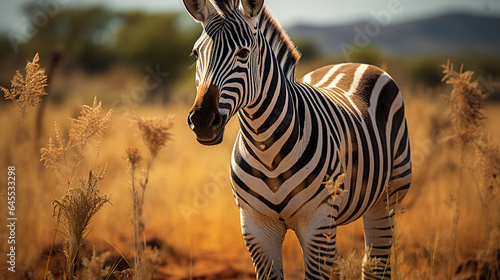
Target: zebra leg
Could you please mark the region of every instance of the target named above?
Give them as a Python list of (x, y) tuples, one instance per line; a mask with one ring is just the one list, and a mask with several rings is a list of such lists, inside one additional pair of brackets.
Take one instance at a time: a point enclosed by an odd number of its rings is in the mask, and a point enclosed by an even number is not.
[(335, 220), (337, 213), (334, 207), (330, 204), (324, 203), (316, 211), (305, 225), (296, 230), (297, 236), (301, 244), (304, 259), (305, 275), (305, 279), (332, 279), (334, 262), (337, 259), (336, 238), (337, 229)]
[(365, 241), (365, 250), (370, 250), (369, 257), (378, 259), (376, 263), (369, 263), (366, 256), (363, 262), (363, 280), (374, 279), (391, 279), (391, 274), (390, 257), (392, 242), (392, 230), (391, 225), (393, 225), (393, 213), (389, 216), (387, 209), (387, 197), (385, 196), (373, 206), (373, 208), (363, 215), (363, 221)]
[[(390, 255), (392, 247), (394, 219), (394, 215), (398, 209), (395, 208), (401, 207), (401, 202), (408, 192), (411, 182), (412, 174), (409, 142), (406, 138), (401, 141), (399, 149), (394, 162), (394, 168), (392, 172), (392, 176), (388, 187), (384, 192), (381, 199), (363, 216), (363, 220), (366, 250), (371, 249), (369, 256), (378, 260), (380, 264), (374, 267), (367, 263), (366, 257), (363, 262), (363, 279), (391, 279)], [(406, 129), (406, 122), (402, 128)]]
[[(377, 258), (378, 264), (374, 265), (369, 263), (366, 257), (363, 261), (363, 279), (391, 279), (391, 273), (390, 256), (392, 247), (394, 218), (396, 212), (408, 190), (411, 179), (411, 169), (409, 173), (405, 171), (394, 175), (389, 185), (388, 190), (384, 191), (383, 197), (363, 216), (363, 221), (365, 240), (365, 250), (370, 250), (369, 258)], [(387, 195), (386, 191), (390, 192)]]
[(274, 279), (278, 280), (283, 279), (282, 252), (282, 246), (286, 232), (286, 227), (283, 223), (274, 221), (266, 217), (253, 215), (245, 210), (241, 209), (240, 212), (242, 231), (247, 248), (251, 256), (256, 273), (256, 277), (258, 280), (269, 279)]

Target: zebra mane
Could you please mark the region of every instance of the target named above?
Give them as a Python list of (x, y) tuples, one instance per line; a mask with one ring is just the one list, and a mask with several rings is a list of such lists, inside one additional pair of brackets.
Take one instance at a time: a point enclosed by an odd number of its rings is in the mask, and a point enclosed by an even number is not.
[(270, 45), (287, 78), (292, 82), (295, 78), (295, 67), (301, 56), (300, 52), (296, 48), (289, 36), (266, 6), (265, 5), (260, 16), (259, 23), (259, 28)]
[(226, 18), (229, 13), (231, 13), (231, 11), (237, 7), (240, 1), (238, 0), (209, 0), (212, 5), (217, 11), (220, 16), (224, 18)]
[[(260, 16), (258, 24), (259, 28), (270, 45), (286, 77), (292, 82), (295, 78), (295, 66), (300, 59), (301, 55), (288, 35), (274, 16), (264, 4), (264, 6)], [(209, 0), (220, 16), (224, 18), (240, 5), (240, 0)]]

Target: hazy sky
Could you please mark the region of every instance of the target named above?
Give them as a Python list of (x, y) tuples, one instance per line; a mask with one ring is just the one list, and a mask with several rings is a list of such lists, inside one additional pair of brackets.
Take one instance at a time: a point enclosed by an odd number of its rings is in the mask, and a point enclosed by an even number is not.
[[(317, 25), (334, 24), (344, 24), (373, 18), (375, 13), (387, 10), (390, 5), (395, 5), (397, 12), (391, 13), (391, 22), (398, 22), (426, 17), (449, 12), (462, 11), (469, 11), (479, 14), (500, 16), (500, 0), (347, 0), (268, 0), (266, 3), (284, 27), (300, 23), (309, 23)], [(137, 9), (149, 12), (178, 11), (185, 11), (181, 0), (48, 0), (62, 8), (80, 6), (88, 6), (103, 5), (112, 9)], [(31, 2), (39, 3), (41, 0), (0, 0), (0, 32), (21, 30), (23, 23), (30, 19), (23, 19), (22, 5)]]

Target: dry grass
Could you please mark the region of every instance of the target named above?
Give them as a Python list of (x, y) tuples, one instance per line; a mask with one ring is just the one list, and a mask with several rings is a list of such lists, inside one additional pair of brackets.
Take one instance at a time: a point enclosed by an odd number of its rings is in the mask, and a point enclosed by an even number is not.
[[(162, 249), (162, 259), (172, 258), (168, 265), (159, 267), (159, 273), (169, 273), (175, 275), (189, 275), (189, 261), (183, 257), (193, 248), (194, 261), (192, 270), (194, 275), (225, 269), (229, 265), (251, 275), (253, 268), (240, 233), (239, 214), (230, 189), (227, 169), (237, 124), (232, 122), (227, 130), (224, 143), (220, 146), (208, 148), (198, 144), (185, 124), (184, 118), (176, 117), (171, 132), (175, 137), (170, 143), (168, 148), (160, 152), (150, 171), (150, 180), (146, 194), (143, 212), (148, 221), (144, 234), (146, 241), (155, 236), (164, 241), (173, 251), (167, 252)], [(459, 158), (450, 142), (431, 141), (434, 148), (428, 148), (429, 131), (434, 130), (433, 119), (444, 111), (438, 101), (410, 98), (407, 107), (411, 139), (416, 161), (414, 183), (406, 200), (410, 205), (402, 217), (399, 230), (402, 234), (398, 246), (404, 249), (405, 257), (404, 269), (413, 271), (407, 279), (443, 279), (451, 245), (449, 232), (454, 214), (443, 202), (455, 187), (455, 183), (449, 179), (456, 177)], [(116, 123), (114, 129), (100, 146), (101, 160), (108, 163), (108, 170), (100, 191), (113, 194), (113, 207), (104, 207), (94, 221), (95, 228), (88, 238), (103, 248), (107, 248), (102, 240), (107, 240), (125, 254), (131, 249), (133, 229), (126, 228), (132, 207), (129, 196), (123, 195), (123, 186), (127, 184), (122, 158), (125, 147), (142, 145), (132, 133), (126, 121)], [(477, 249), (482, 248), (485, 236), (482, 209), (473, 179), (466, 176), (462, 197), (471, 197), (460, 204), (461, 220), (457, 235), (457, 264), (476, 253)], [(347, 257), (354, 251), (362, 252), (364, 248), (361, 221), (338, 229), (338, 241), (340, 254)], [(42, 248), (51, 242), (51, 228), (49, 203), (58, 191), (48, 185), (36, 204), (41, 203), (39, 209), (49, 213), (37, 227), (39, 233), (44, 232), (38, 242), (35, 235), (25, 235), (25, 239), (36, 243), (38, 248)], [(289, 233), (284, 248), (284, 271), (288, 276), (290, 271), (296, 271), (288, 279), (302, 279), (303, 268), (298, 242)], [(138, 109), (138, 113), (151, 116), (160, 115), (165, 111), (173, 112), (180, 117), (189, 106), (173, 106), (168, 108), (155, 107)], [(500, 143), (500, 133), (492, 120), (484, 126), (492, 132), (491, 138), (493, 143)], [(48, 120), (60, 119), (72, 111), (67, 107), (62, 111), (51, 108)], [(185, 205), (197, 210), (186, 221), (179, 207)], [(488, 119), (500, 118), (500, 107), (494, 107), (487, 111)], [(49, 176), (45, 178), (50, 185), (57, 179)], [(8, 129), (12, 125), (3, 121), (2, 126)], [(498, 213), (493, 213), (491, 219), (498, 219)], [(431, 258), (434, 264), (430, 273), (429, 269)], [(23, 259), (28, 255), (20, 252)], [(464, 230), (470, 228), (477, 230)]]
[(13, 101), (17, 106), (21, 121), (28, 114), (29, 110), (37, 105), (41, 102), (41, 97), (47, 95), (46, 89), (47, 85), (47, 77), (45, 74), (45, 69), (39, 65), (39, 56), (37, 52), (32, 62), (28, 62), (25, 68), (26, 74), (24, 78), (18, 69), (11, 82), (11, 90), (1, 87), (0, 89), (4, 94), (5, 99)]
[[(237, 123), (234, 119), (226, 130), (224, 142), (220, 146), (208, 147), (199, 145), (186, 125), (184, 117), (190, 106), (181, 104), (173, 104), (166, 107), (154, 106), (139, 106), (136, 110), (141, 116), (150, 117), (161, 115), (166, 111), (177, 115), (171, 120), (174, 124), (168, 132), (172, 135), (167, 148), (158, 151), (149, 172), (149, 181), (143, 204), (143, 214), (146, 219), (142, 240), (160, 239), (163, 243), (160, 247), (162, 264), (158, 267), (155, 279), (187, 279), (191, 273), (195, 279), (211, 275), (216, 279), (253, 279), (253, 267), (241, 235), (239, 216), (229, 184), (228, 168), (232, 147), (237, 131)], [(455, 204), (451, 209), (444, 202), (456, 188), (461, 158), (453, 141), (448, 141), (449, 135), (446, 104), (437, 98), (410, 95), (413, 89), (402, 89), (405, 99), (408, 124), (411, 139), (414, 176), (411, 191), (405, 199), (406, 209), (398, 224), (398, 230), (401, 234), (398, 243), (399, 252), (404, 255), (401, 269), (407, 279), (444, 279), (449, 275), (452, 238), (450, 231), (455, 215)], [(464, 172), (461, 194), (461, 203), (456, 206), (460, 214), (460, 222), (457, 228), (454, 272), (471, 260), (484, 263), (493, 274), (497, 266), (491, 260), (498, 257), (493, 245), (498, 244), (498, 236), (492, 229), (488, 230), (485, 221), (499, 222), (498, 199), (487, 200), (492, 197), (489, 186), (497, 187), (496, 171), (482, 173), (488, 165), (497, 170), (495, 149), (500, 143), (500, 131), (496, 122), (500, 117), (500, 104), (489, 104), (484, 109), (483, 130), (478, 132), (483, 146), (465, 152), (465, 158), (471, 172)], [(54, 226), (50, 203), (54, 197), (65, 197), (66, 188), (55, 188), (62, 177), (40, 171), (37, 165), (37, 156), (30, 153), (29, 137), (18, 142), (11, 134), (0, 139), (0, 145), (6, 153), (0, 164), (0, 170), (6, 170), (6, 166), (15, 164), (23, 182), (16, 199), (20, 216), (18, 238), (19, 272), (11, 279), (26, 279), (24, 272), (36, 279), (43, 278), (47, 254), (53, 237), (51, 233)], [(87, 149), (94, 151), (99, 147), (99, 161), (108, 163), (106, 174), (99, 187), (101, 193), (113, 194), (113, 204), (102, 208), (94, 218), (92, 231), (86, 239), (97, 244), (97, 255), (108, 249), (113, 254), (120, 250), (127, 259), (134, 248), (133, 227), (129, 220), (133, 205), (123, 186), (128, 185), (127, 170), (123, 165), (123, 150), (128, 147), (134, 147), (127, 154), (137, 171), (136, 176), (141, 177), (139, 171), (149, 158), (150, 148), (131, 129), (128, 122), (115, 115), (113, 126), (99, 145), (93, 139)], [(338, 250), (347, 260), (347, 266), (360, 261), (361, 257), (352, 257), (353, 252), (360, 256), (364, 250), (362, 223), (358, 221), (338, 229)], [(300, 247), (296, 238), (290, 232), (286, 238), (284, 248), (284, 270), (286, 279), (303, 279), (303, 267)], [(79, 111), (81, 100), (73, 101), (62, 107), (47, 106), (45, 125), (65, 119)], [(99, 89), (107, 79), (88, 79), (79, 82), (73, 79), (70, 87), (63, 81), (54, 80), (53, 90), (92, 88), (92, 94), (109, 96)], [(14, 131), (20, 127), (12, 120), (12, 106), (0, 111), (0, 126), (3, 131)], [(79, 178), (95, 166), (95, 160), (87, 157), (80, 162)], [(57, 280), (61, 262), (57, 253), (50, 263)], [(61, 135), (69, 135), (71, 124), (60, 122), (59, 130)], [(52, 141), (53, 149), (64, 148), (68, 144), (60, 145), (56, 135)], [(101, 116), (114, 100), (108, 98), (107, 102), (103, 102)], [(485, 219), (483, 199), (489, 210), (489, 218)], [(132, 91), (135, 85), (131, 84), (128, 88), (119, 88), (123, 92)], [(5, 209), (0, 209), (0, 219), (6, 219)], [(63, 236), (58, 236), (55, 244), (63, 244)], [(86, 251), (84, 256), (91, 261), (92, 252)], [(193, 257), (192, 267), (188, 259), (192, 251)], [(192, 209), (187, 216), (181, 209)], [(4, 241), (0, 246), (4, 252), (6, 245)], [(25, 124), (31, 120), (28, 113)], [(111, 250), (108, 241), (116, 248)], [(0, 278), (6, 273), (0, 270)], [(478, 188), (486, 191), (482, 195)], [(105, 268), (105, 264), (94, 266)], [(94, 80), (101, 84), (92, 84)]]
[(134, 121), (141, 132), (144, 143), (147, 147), (149, 152), (146, 169), (142, 171), (141, 177), (137, 178), (136, 174), (141, 164), (142, 157), (138, 148), (127, 147), (125, 150), (125, 157), (130, 178), (131, 191), (133, 204), (133, 212), (132, 221), (134, 228), (134, 232), (133, 236), (134, 242), (134, 279), (141, 280), (146, 280), (153, 279), (157, 266), (161, 263), (160, 252), (156, 249), (148, 248), (144, 239), (145, 224), (145, 220), (143, 212), (144, 206), (144, 199), (149, 179), (149, 174), (154, 160), (157, 156), (160, 150), (166, 145), (167, 141), (171, 139), (171, 135), (170, 131), (173, 125), (172, 121), (168, 118), (149, 118), (135, 117)]
[(450, 117), (454, 132), (454, 137), (459, 137), (463, 144), (466, 145), (476, 140), (480, 133), (480, 129), (482, 125), (481, 121), (484, 119), (483, 111), (485, 106), (484, 101), (485, 94), (478, 88), (479, 84), (477, 81), (472, 82), (471, 79), (474, 73), (471, 71), (463, 71), (463, 64), (461, 67), (459, 72), (455, 72), (453, 64), (448, 61), (447, 65), (442, 65), (444, 76), (442, 80), (443, 81), (453, 86), (450, 96), (443, 96), (450, 106)]
[[(90, 231), (90, 223), (99, 210), (110, 200), (108, 195), (98, 195), (97, 184), (102, 181), (106, 170), (106, 166), (88, 170), (88, 177), (83, 177), (74, 185), (75, 178), (80, 174), (80, 165), (82, 161), (88, 154), (86, 148), (91, 140), (96, 140), (98, 147), (102, 136), (110, 126), (112, 110), (109, 110), (105, 116), (101, 116), (103, 105), (94, 98), (93, 107), (84, 105), (78, 118), (71, 120), (68, 140), (66, 140), (58, 124), (55, 122), (55, 129), (57, 144), (50, 138), (47, 147), (41, 149), (41, 161), (45, 167), (60, 176), (60, 184), (67, 188), (66, 195), (60, 199), (54, 200), (54, 215), (57, 221), (56, 230), (54, 237), (53, 246), (60, 222), (64, 227), (65, 240), (63, 250), (66, 259), (63, 274), (63, 279), (75, 279), (77, 267), (84, 255), (86, 238)], [(47, 267), (49, 266), (51, 253), (48, 254)], [(99, 157), (99, 149), (96, 153), (96, 161)], [(48, 268), (46, 270), (44, 278), (47, 278)]]
[(82, 274), (77, 278), (80, 280), (97, 280), (106, 279), (110, 276), (111, 270), (111, 266), (106, 266), (106, 262), (110, 256), (110, 252), (105, 252), (101, 254), (98, 253), (95, 245), (92, 252), (92, 255), (90, 259), (85, 257), (82, 262), (83, 270)]
[(395, 199), (396, 203), (392, 208), (390, 204), (389, 191), (389, 187), (390, 186), (386, 185), (385, 190), (387, 200), (386, 211), (390, 220), (390, 224), (392, 236), (391, 247), (390, 263), (391, 269), (392, 279), (398, 280), (402, 280), (406, 278), (402, 270), (402, 266), (404, 261), (400, 254), (404, 251), (399, 246), (399, 241), (401, 237), (401, 233), (399, 230), (399, 225), (401, 220), (401, 216), (405, 210), (398, 203), (398, 198)]
[[(45, 167), (57, 173), (62, 178), (61, 183), (69, 189), (74, 179), (79, 173), (80, 164), (88, 152), (86, 149), (91, 140), (96, 140), (96, 146), (99, 147), (100, 139), (103, 135), (111, 126), (111, 118), (112, 110), (108, 111), (105, 116), (102, 116), (101, 102), (97, 103), (97, 98), (94, 98), (92, 107), (83, 104), (79, 117), (75, 119), (71, 119), (71, 125), (69, 133), (69, 139), (66, 140), (58, 123), (55, 121), (55, 132), (57, 143), (56, 145), (51, 137), (46, 148), (41, 148), (41, 158), (40, 160)], [(99, 151), (97, 148), (96, 159), (99, 159)]]
[(146, 118), (136, 117), (135, 121), (138, 127), (141, 132), (142, 136), (150, 154), (150, 160), (152, 160), (156, 157), (158, 153), (166, 144), (168, 140), (171, 140), (171, 135), (170, 131), (173, 125), (172, 121), (168, 118)]
[(375, 267), (380, 264), (380, 261), (375, 258), (370, 258), (369, 256), (371, 249), (370, 247), (364, 254), (364, 255), (359, 258), (356, 251), (354, 251), (347, 256), (349, 257), (345, 258), (339, 257), (339, 259), (335, 261), (335, 274), (331, 279), (346, 280), (357, 280), (361, 279), (363, 270), (369, 273), (372, 272)]
[(86, 105), (82, 105), (82, 109), (78, 118), (71, 120), (71, 128), (69, 134), (68, 148), (73, 148), (77, 151), (74, 156), (77, 162), (83, 156), (84, 150), (90, 140), (101, 137), (111, 126), (111, 120), (112, 110), (108, 111), (105, 116), (102, 116), (102, 102), (97, 102), (97, 98), (94, 98), (93, 105), (92, 107)]
[(345, 174), (341, 174), (335, 178), (332, 177), (328, 179), (326, 183), (325, 182), (325, 187), (328, 189), (332, 199), (336, 197), (337, 196), (341, 196), (346, 193), (347, 193), (347, 191), (343, 189), (343, 186), (345, 178)]
[[(488, 248), (491, 240), (490, 236), (491, 234), (498, 235), (500, 231), (500, 221), (495, 220), (495, 213), (500, 213), (500, 203), (497, 202), (500, 200), (500, 186), (499, 182), (500, 178), (500, 150), (498, 146), (492, 142), (491, 136), (482, 140), (476, 141), (475, 162), (473, 171), (478, 180), (477, 181), (477, 189), (483, 212), (487, 235), (485, 244)], [(500, 250), (500, 245), (496, 247)]]
[[(450, 107), (450, 119), (454, 132), (453, 137), (459, 138), (461, 146), (461, 155), (458, 188), (451, 195), (451, 201), (455, 210), (452, 232), (453, 236), (452, 253), (450, 257), (450, 272), (446, 278), (453, 279), (458, 273), (458, 277), (464, 277), (464, 265), (460, 265), (456, 271), (454, 265), (458, 226), (460, 215), (459, 205), (464, 198), (461, 196), (464, 180), (464, 167), (472, 168), (471, 177), (476, 180), (480, 179), (477, 188), (486, 227), (485, 249), (477, 248), (476, 257), (479, 261), (475, 273), (475, 279), (486, 278), (491, 280), (492, 272), (497, 271), (500, 266), (499, 254), (500, 246), (498, 242), (494, 246), (490, 242), (490, 235), (497, 235), (500, 229), (500, 221), (491, 219), (491, 208), (498, 214), (500, 209), (498, 199), (499, 185), (495, 180), (500, 171), (500, 151), (497, 146), (491, 143), (491, 139), (481, 140), (485, 104), (484, 103), (485, 94), (479, 88), (479, 82), (470, 80), (474, 73), (470, 71), (463, 72), (463, 64), (459, 72), (453, 71), (453, 65), (448, 61), (447, 65), (443, 65), (444, 81), (454, 87), (449, 97), (445, 97)], [(468, 147), (475, 148), (475, 165), (471, 166), (470, 161), (465, 160), (465, 152)], [(491, 252), (485, 254), (479, 252)]]
[[(64, 231), (66, 238), (63, 249), (66, 259), (66, 261), (63, 279), (75, 279), (76, 269), (84, 254), (85, 250), (85, 241), (87, 236), (91, 230), (89, 226), (93, 218), (104, 205), (109, 202), (109, 196), (105, 195), (99, 196), (97, 188), (97, 183), (103, 179), (104, 169), (93, 175), (91, 170), (87, 180), (80, 180), (77, 187), (69, 189), (66, 195), (60, 199), (54, 200), (54, 215), (56, 216), (58, 223), (61, 222), (65, 229)], [(95, 267), (83, 265), (91, 270)], [(86, 272), (93, 275), (93, 272)]]

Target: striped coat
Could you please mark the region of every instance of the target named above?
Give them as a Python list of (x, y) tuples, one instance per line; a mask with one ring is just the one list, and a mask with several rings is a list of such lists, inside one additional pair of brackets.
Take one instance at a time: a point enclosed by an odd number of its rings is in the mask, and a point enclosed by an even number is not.
[[(363, 217), (366, 248), (371, 248), (370, 255), (381, 261), (373, 270), (363, 269), (363, 279), (390, 279), (390, 264), (392, 212), (389, 213), (408, 191), (411, 180), (410, 150), (402, 96), (396, 84), (388, 74), (375, 66), (349, 63), (323, 67), (308, 74), (297, 82), (294, 75), (299, 55), (289, 38), (261, 1), (239, 0), (215, 1), (185, 0), (184, 4), (191, 15), (204, 26), (204, 30), (193, 51), (198, 58), (197, 67), (198, 95), (188, 117), (188, 123), (200, 143), (208, 145), (218, 144), (222, 141), (225, 123), (237, 113), (240, 124), (240, 131), (236, 140), (231, 161), (231, 177), (233, 192), (240, 211), (243, 236), (254, 263), (258, 279), (283, 279), (281, 248), (287, 229), (294, 230), (302, 246), (306, 279), (329, 279), (333, 272), (336, 257), (336, 227)], [(329, 183), (337, 181), (336, 190), (332, 190)]]

